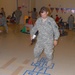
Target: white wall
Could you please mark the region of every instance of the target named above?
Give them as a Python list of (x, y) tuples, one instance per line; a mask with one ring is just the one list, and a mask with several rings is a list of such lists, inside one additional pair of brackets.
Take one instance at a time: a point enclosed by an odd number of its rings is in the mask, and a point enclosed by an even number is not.
[(22, 5), (26, 6), (21, 8), (23, 9), (21, 9), (23, 13), (23, 15), (29, 15), (31, 14), (27, 12), (29, 11), (30, 13), (35, 6), (35, 0), (18, 0), (18, 6), (24, 6)]
[[(22, 15), (21, 19), (21, 23), (24, 23), (24, 16), (26, 15), (30, 15), (32, 14), (27, 12), (30, 11), (32, 11), (33, 7), (35, 7), (35, 0), (18, 0), (18, 7), (21, 7)], [(11, 15), (13, 14), (11, 13), (17, 9), (17, 0), (0, 0), (0, 8), (2, 8), (3, 7), (6, 13), (6, 16)]]
[[(36, 7), (38, 12), (42, 6), (46, 6), (50, 8), (49, 5), (50, 3), (51, 5), (51, 7), (58, 8), (75, 8), (75, 1), (73, 0), (36, 0)], [(57, 14), (63, 18), (65, 22), (66, 21), (67, 21), (68, 16), (71, 14), (73, 14), (75, 17), (75, 13), (70, 12), (66, 13), (62, 13), (60, 9), (58, 13), (57, 13), (55, 9), (54, 10), (52, 14), (54, 17), (54, 19), (56, 14)]]
[(28, 15), (29, 7), (29, 0), (18, 0), (18, 7), (21, 7), (22, 14), (20, 22), (22, 24), (24, 24), (24, 16), (27, 15)]
[(0, 8), (3, 7), (6, 13), (6, 16), (11, 15), (14, 10), (16, 10), (16, 0), (0, 0)]
[[(29, 15), (27, 16), (31, 16), (31, 13), (27, 13), (29, 12), (27, 11), (31, 12), (32, 10), (35, 6), (35, 0), (18, 0), (18, 6), (22, 7), (21, 10), (22, 12), (21, 23), (25, 24), (24, 23), (24, 16)], [(25, 5), (24, 6), (24, 7), (21, 6)]]

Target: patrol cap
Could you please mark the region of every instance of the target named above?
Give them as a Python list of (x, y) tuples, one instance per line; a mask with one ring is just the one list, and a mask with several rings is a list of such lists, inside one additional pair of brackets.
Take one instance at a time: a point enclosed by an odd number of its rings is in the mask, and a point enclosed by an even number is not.
[(40, 10), (40, 12), (38, 13), (49, 12), (49, 9), (47, 7), (43, 6)]

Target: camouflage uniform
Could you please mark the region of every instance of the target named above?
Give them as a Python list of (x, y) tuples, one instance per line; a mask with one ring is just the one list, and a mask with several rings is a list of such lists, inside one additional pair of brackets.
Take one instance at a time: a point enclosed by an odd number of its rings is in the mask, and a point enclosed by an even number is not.
[(51, 60), (53, 56), (52, 57), (54, 45), (54, 40), (58, 40), (59, 36), (59, 32), (58, 27), (54, 20), (50, 17), (47, 17), (46, 21), (44, 22), (43, 22), (41, 17), (39, 18), (38, 18), (35, 24), (35, 25), (30, 32), (30, 33), (32, 37), (38, 30), (38, 34), (39, 33), (37, 37), (37, 41), (36, 45), (34, 49), (34, 54), (35, 58), (38, 58), (44, 49), (44, 53), (45, 53), (47, 58), (49, 59), (47, 60)]
[(20, 19), (22, 15), (22, 12), (21, 11), (17, 9), (15, 12), (16, 22), (16, 24), (19, 24), (20, 23)]
[(8, 27), (6, 22), (6, 18), (3, 16), (4, 17), (0, 18), (0, 26), (4, 26), (7, 32), (8, 32)]

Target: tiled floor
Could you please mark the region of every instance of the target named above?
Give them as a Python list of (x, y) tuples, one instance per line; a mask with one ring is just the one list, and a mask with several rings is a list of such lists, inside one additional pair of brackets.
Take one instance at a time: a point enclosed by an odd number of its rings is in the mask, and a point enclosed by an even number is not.
[[(31, 75), (31, 74), (24, 74), (25, 72), (25, 71), (29, 70), (33, 70), (34, 66), (31, 66), (31, 62), (32, 63), (34, 58), (33, 54), (33, 50), (35, 43), (34, 45), (30, 45), (30, 38), (29, 34), (25, 34), (18, 31), (23, 27), (22, 26), (19, 28), (18, 28), (19, 30), (17, 31), (15, 31), (15, 29), (14, 25), (10, 25), (9, 27), (9, 31), (8, 34), (4, 32), (5, 33), (0, 33), (0, 75)], [(42, 74), (32, 74), (34, 75), (75, 75), (75, 31), (68, 31), (68, 35), (66, 36), (60, 37), (58, 45), (54, 48), (55, 52), (54, 53), (54, 62), (55, 64), (53, 69), (48, 69), (46, 72), (48, 73), (44, 74), (46, 73)]]

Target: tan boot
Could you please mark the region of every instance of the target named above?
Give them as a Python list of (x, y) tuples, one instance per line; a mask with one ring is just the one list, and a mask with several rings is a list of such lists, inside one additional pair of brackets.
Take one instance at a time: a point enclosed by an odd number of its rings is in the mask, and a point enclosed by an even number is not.
[(38, 59), (39, 58), (35, 58), (34, 61), (34, 63), (37, 63)]
[(52, 61), (48, 61), (47, 66), (52, 66)]

